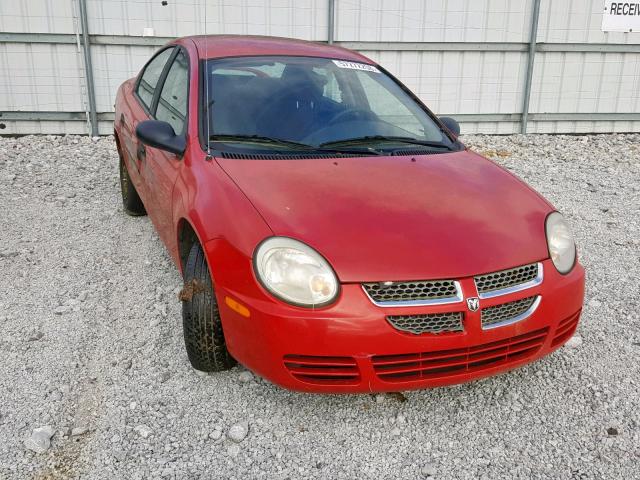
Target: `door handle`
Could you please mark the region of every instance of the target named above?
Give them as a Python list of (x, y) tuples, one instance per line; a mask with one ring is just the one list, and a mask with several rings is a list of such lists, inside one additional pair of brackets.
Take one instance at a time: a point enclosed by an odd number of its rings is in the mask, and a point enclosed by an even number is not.
[(137, 149), (137, 155), (138, 159), (142, 161), (143, 160), (146, 158), (146, 149), (144, 145), (140, 144)]

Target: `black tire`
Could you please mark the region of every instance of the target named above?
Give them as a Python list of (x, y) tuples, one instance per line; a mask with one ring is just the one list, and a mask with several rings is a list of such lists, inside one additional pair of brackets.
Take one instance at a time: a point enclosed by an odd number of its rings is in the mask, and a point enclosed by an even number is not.
[(226, 370), (234, 366), (236, 362), (227, 350), (224, 334), (213, 286), (204, 253), (200, 245), (196, 242), (191, 248), (184, 270), (184, 288), (181, 295), (185, 346), (190, 363), (196, 369), (201, 371), (210, 372)]
[(147, 213), (142, 201), (139, 196), (128, 173), (128, 171), (122, 156), (119, 151), (120, 161), (119, 160), (120, 173), (120, 181), (122, 198), (124, 211), (129, 215), (134, 216), (141, 216)]

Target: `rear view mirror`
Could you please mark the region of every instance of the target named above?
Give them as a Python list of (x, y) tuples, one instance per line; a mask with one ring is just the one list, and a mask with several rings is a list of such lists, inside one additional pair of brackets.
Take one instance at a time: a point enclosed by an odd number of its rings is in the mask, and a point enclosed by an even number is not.
[(456, 137), (460, 135), (460, 126), (458, 122), (453, 118), (449, 117), (439, 117), (439, 119), (450, 132), (456, 136)]
[(173, 153), (180, 156), (183, 154), (186, 148), (186, 141), (184, 135), (176, 135), (171, 125), (167, 122), (155, 120), (148, 120), (138, 123), (136, 130), (136, 135), (143, 144)]

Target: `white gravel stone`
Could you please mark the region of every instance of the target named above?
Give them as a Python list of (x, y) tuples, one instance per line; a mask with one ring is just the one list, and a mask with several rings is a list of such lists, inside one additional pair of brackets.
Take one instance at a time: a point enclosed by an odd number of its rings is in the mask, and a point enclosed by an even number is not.
[(143, 438), (148, 438), (153, 432), (151, 428), (146, 425), (142, 424), (135, 427), (134, 430), (139, 435)]
[(41, 427), (35, 428), (32, 432), (29, 438), (24, 441), (25, 448), (39, 454), (45, 452), (49, 449), (51, 444), (50, 440), (55, 432), (52, 426), (48, 425)]
[(238, 456), (240, 452), (240, 446), (236, 444), (232, 444), (227, 447), (227, 453), (230, 457), (234, 457), (234, 458)]
[(230, 427), (227, 433), (228, 438), (237, 443), (241, 442), (247, 437), (249, 430), (249, 425), (247, 421), (242, 421), (235, 424)]
[(84, 427), (76, 427), (71, 430), (71, 436), (79, 436), (84, 434), (88, 432), (88, 428)]
[(582, 337), (576, 334), (575, 334), (567, 341), (566, 346), (570, 348), (577, 348), (581, 346), (583, 342)]
[(426, 477), (431, 477), (435, 475), (436, 474), (436, 470), (433, 465), (429, 464), (426, 464), (422, 466), (421, 471), (422, 475)]
[(244, 370), (240, 373), (238, 378), (240, 382), (245, 383), (249, 383), (253, 381), (254, 379), (253, 374), (249, 371)]

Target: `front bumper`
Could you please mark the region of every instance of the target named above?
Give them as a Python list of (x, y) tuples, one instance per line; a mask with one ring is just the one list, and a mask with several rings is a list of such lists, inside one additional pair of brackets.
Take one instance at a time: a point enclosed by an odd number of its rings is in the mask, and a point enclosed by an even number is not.
[[(488, 299), (480, 299), (480, 308), (477, 312), (468, 311), (465, 298), (478, 297), (473, 278), (459, 279), (464, 299), (456, 304), (432, 306), (383, 308), (373, 304), (359, 284), (344, 284), (339, 299), (331, 306), (316, 310), (293, 307), (274, 299), (259, 286), (253, 275), (250, 261), (222, 241), (212, 241), (206, 247), (210, 262), (220, 268), (214, 269), (214, 282), (228, 348), (233, 356), (248, 368), (272, 382), (289, 389), (310, 392), (375, 392), (409, 390), (461, 383), (501, 373), (538, 359), (557, 349), (569, 339), (577, 327), (584, 298), (584, 270), (579, 263), (568, 275), (559, 275), (550, 260), (543, 261), (545, 276), (541, 284), (526, 290)], [(397, 330), (386, 320), (386, 315), (407, 315), (449, 312), (464, 311), (464, 331), (457, 333), (415, 335)], [(480, 309), (528, 297), (540, 295), (539, 305), (529, 317), (513, 324), (487, 330), (481, 328)], [(250, 311), (250, 318), (239, 315), (224, 302), (227, 296), (247, 306)]]

